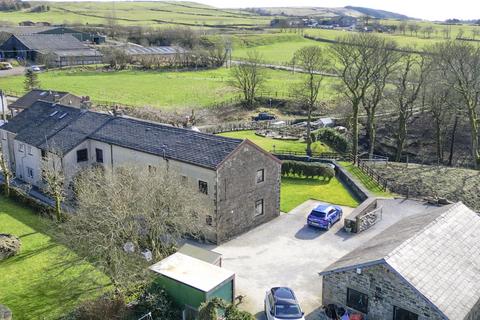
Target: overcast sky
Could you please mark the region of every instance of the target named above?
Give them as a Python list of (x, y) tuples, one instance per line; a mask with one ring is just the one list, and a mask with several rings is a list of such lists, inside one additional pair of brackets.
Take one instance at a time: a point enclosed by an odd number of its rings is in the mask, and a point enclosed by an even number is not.
[(199, 2), (223, 8), (244, 7), (265, 7), (274, 6), (278, 7), (289, 6), (308, 6), (331, 7), (342, 7), (347, 5), (368, 7), (378, 9), (386, 10), (407, 15), (412, 17), (430, 20), (444, 20), (448, 18), (471, 19), (480, 19), (480, 0), (196, 0)]

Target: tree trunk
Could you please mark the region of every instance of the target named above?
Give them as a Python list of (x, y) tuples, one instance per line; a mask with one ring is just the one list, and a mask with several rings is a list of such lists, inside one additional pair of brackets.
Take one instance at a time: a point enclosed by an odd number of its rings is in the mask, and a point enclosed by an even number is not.
[(58, 222), (60, 222), (62, 218), (61, 205), (61, 197), (57, 196), (55, 198), (55, 213), (57, 221)]
[(471, 128), (471, 145), (472, 151), (471, 149), (474, 169), (478, 169), (480, 162), (479, 144), (478, 133), (477, 117), (476, 116), (475, 111), (473, 108), (469, 107), (469, 116)]
[(352, 111), (353, 109), (352, 126), (353, 145), (352, 148), (353, 162), (355, 165), (358, 161), (358, 147), (359, 133), (358, 120), (359, 106), (360, 102), (358, 101), (353, 102)]
[(406, 121), (406, 117), (404, 112), (400, 112), (400, 117), (399, 115), (398, 124), (397, 139), (397, 147), (395, 159), (396, 162), (400, 162), (401, 160), (402, 155), (404, 147), (407, 134)]
[(312, 109), (310, 106), (308, 112), (307, 126), (306, 135), (307, 135), (306, 140), (307, 146), (306, 150), (306, 154), (309, 156), (312, 156), (311, 143), (312, 145), (311, 132), (311, 117)]
[(436, 120), (435, 118), (436, 138), (437, 164), (443, 164), (443, 142), (441, 128), (441, 124), (438, 118)]
[(372, 159), (374, 154), (375, 145), (376, 133), (375, 114), (374, 112), (369, 110), (370, 109), (366, 109), (367, 115), (367, 136), (369, 155), (369, 159)]
[(450, 146), (450, 151), (448, 165), (451, 166), (453, 165), (453, 160), (455, 141), (456, 133), (458, 122), (458, 114), (456, 114), (455, 117), (454, 121), (454, 125), (452, 129), (451, 139)]

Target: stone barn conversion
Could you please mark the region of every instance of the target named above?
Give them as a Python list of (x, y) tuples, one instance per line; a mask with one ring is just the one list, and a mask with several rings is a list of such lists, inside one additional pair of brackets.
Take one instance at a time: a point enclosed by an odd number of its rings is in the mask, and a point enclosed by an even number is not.
[(68, 182), (72, 180), (81, 169), (94, 165), (102, 166), (107, 170), (113, 170), (121, 166), (130, 165), (141, 167), (153, 172), (160, 168), (171, 170), (182, 177), (182, 182), (195, 188), (208, 197), (211, 208), (210, 215), (204, 217), (206, 238), (214, 243), (222, 242), (251, 229), (278, 216), (280, 212), (280, 185), (281, 161), (249, 141), (223, 137), (136, 119), (89, 111), (84, 108), (77, 108), (47, 101), (38, 101), (0, 127), (2, 150), (16, 178), (36, 187), (42, 188), (42, 159), (49, 154), (61, 163), (61, 168)]
[(36, 102), (40, 100), (59, 103), (64, 105), (80, 107), (85, 98), (76, 96), (70, 93), (66, 92), (50, 90), (36, 89), (32, 90), (8, 105), (8, 106), (13, 116), (22, 111), (30, 107)]
[(436, 209), (428, 213), (410, 217), (400, 221), (370, 240), (367, 244), (348, 254), (320, 273), (323, 278), (323, 305), (333, 304), (340, 305), (352, 312), (366, 315), (368, 319), (419, 320), (431, 319), (472, 320), (480, 319), (480, 216), (461, 203), (457, 203)]

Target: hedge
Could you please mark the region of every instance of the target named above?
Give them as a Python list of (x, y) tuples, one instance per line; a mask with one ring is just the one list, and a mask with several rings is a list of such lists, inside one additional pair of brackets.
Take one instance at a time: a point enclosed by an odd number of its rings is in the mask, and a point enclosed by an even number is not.
[(350, 143), (345, 136), (338, 132), (334, 129), (330, 128), (323, 128), (318, 131), (317, 140), (321, 140), (334, 149), (339, 152), (343, 152), (345, 153), (350, 151), (351, 147)]
[(286, 176), (291, 175), (295, 175), (300, 177), (304, 177), (311, 178), (321, 177), (325, 180), (330, 181), (335, 175), (335, 170), (331, 166), (324, 164), (316, 162), (306, 162), (286, 160), (282, 162), (282, 175)]

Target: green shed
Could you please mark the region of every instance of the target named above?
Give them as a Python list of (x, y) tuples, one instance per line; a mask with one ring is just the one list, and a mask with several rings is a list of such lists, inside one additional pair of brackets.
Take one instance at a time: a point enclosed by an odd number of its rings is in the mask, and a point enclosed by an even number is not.
[(156, 280), (166, 291), (178, 305), (184, 307), (184, 319), (193, 319), (201, 304), (215, 297), (219, 297), (229, 303), (233, 303), (235, 286), (235, 274), (232, 272), (209, 263), (192, 257), (182, 253), (178, 252), (151, 266), (150, 269), (159, 275)]

